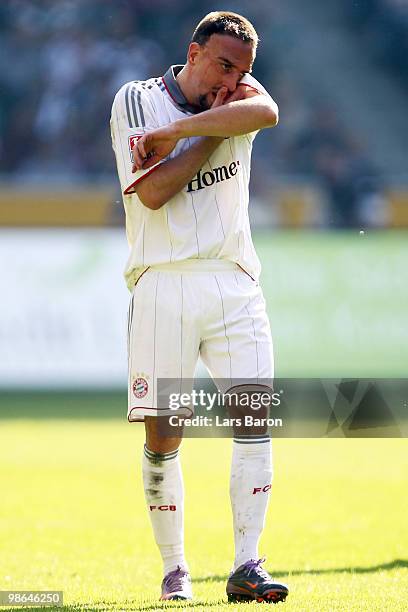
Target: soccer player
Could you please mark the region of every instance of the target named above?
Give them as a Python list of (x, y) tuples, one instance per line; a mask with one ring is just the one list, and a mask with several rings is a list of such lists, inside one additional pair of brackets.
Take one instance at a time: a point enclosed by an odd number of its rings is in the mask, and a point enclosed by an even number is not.
[[(250, 75), (259, 39), (253, 25), (245, 18), (232, 12), (212, 12), (202, 19), (193, 33), (185, 65), (172, 65), (162, 77), (127, 83), (118, 91), (112, 107), (111, 132), (126, 213), (126, 229), (131, 251), (125, 274), (131, 295), (128, 324), (129, 376), (128, 421), (144, 421), (146, 433), (143, 461), (143, 478), (147, 507), (164, 566), (161, 600), (193, 598), (188, 565), (184, 555), (183, 512), (183, 482), (179, 459), (180, 436), (160, 436), (159, 415), (167, 413), (158, 406), (158, 379), (192, 379), (199, 355), (215, 380), (245, 379), (254, 382), (273, 379), (272, 341), (263, 295), (258, 283), (260, 265), (252, 242), (248, 214), (250, 165), (253, 140), (260, 129), (274, 127), (278, 121), (278, 107), (263, 87)], [(235, 543), (235, 558), (226, 588), (229, 601), (284, 601), (288, 592), (286, 585), (275, 582), (262, 567), (257, 546), (264, 524), (272, 480), (271, 440), (265, 431), (257, 435), (234, 435), (230, 487)]]

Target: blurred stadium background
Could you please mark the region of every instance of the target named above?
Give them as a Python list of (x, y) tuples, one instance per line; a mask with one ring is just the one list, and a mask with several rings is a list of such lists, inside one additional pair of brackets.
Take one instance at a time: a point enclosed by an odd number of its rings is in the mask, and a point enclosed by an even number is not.
[[(263, 267), (263, 283), (274, 334), (278, 376), (406, 376), (408, 361), (408, 233), (408, 178), (407, 155), (408, 129), (408, 3), (404, 0), (309, 0), (307, 6), (300, 0), (242, 0), (221, 5), (249, 16), (259, 31), (261, 42), (254, 73), (278, 101), (282, 117), (277, 128), (260, 134), (255, 142), (251, 186), (251, 220)], [(3, 0), (0, 5), (0, 90), (0, 268), (2, 277), (0, 379), (2, 392), (26, 389), (117, 389), (124, 402), (126, 379), (125, 331), (128, 294), (121, 276), (127, 256), (123, 213), (109, 131), (110, 108), (114, 94), (125, 81), (163, 74), (169, 63), (183, 63), (192, 27), (206, 12), (220, 7), (215, 2), (184, 0)]]
[[(163, 74), (169, 63), (183, 63), (193, 25), (208, 11), (223, 8), (241, 12), (253, 21), (262, 39), (254, 71), (280, 105), (280, 125), (259, 135), (254, 144), (250, 211), (254, 236), (263, 267), (262, 280), (273, 330), (278, 377), (406, 377), (408, 368), (408, 0), (244, 0), (221, 2), (178, 0), (6, 0), (0, 1), (0, 469), (0, 589), (65, 589), (69, 612), (125, 609), (155, 610), (161, 568), (144, 507), (140, 465), (143, 429), (126, 423), (126, 318), (129, 298), (122, 275), (128, 252), (121, 199), (109, 133), (110, 109), (115, 92), (124, 82)], [(407, 440), (274, 440), (276, 473), (272, 505), (262, 545), (270, 568), (293, 588), (285, 610), (406, 611), (406, 508)], [(229, 440), (185, 440), (183, 454), (187, 491), (186, 537), (198, 598), (221, 611), (225, 577), (232, 551), (228, 497)], [(208, 511), (216, 504), (217, 519), (208, 521)]]

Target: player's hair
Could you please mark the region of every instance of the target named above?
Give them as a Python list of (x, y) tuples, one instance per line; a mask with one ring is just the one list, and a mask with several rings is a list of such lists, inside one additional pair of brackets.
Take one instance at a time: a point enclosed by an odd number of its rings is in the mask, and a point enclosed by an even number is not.
[(195, 42), (201, 45), (205, 45), (209, 39), (214, 34), (229, 35), (241, 40), (252, 45), (255, 51), (258, 44), (258, 35), (254, 27), (248, 19), (236, 13), (227, 11), (214, 11), (206, 15), (198, 24), (193, 34), (191, 42)]

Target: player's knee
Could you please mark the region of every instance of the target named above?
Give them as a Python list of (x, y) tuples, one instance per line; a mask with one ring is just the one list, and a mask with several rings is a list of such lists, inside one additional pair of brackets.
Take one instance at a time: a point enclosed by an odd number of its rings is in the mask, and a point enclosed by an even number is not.
[(231, 389), (227, 394), (227, 407), (229, 415), (233, 420), (234, 424), (234, 435), (255, 435), (257, 436), (266, 434), (268, 430), (267, 420), (269, 415), (271, 396), (271, 389), (256, 385), (242, 386)]
[(148, 449), (154, 452), (163, 454), (173, 451), (179, 448), (182, 438), (182, 427), (179, 428), (169, 427), (168, 419), (161, 417), (147, 417), (146, 415), (145, 420), (146, 444)]

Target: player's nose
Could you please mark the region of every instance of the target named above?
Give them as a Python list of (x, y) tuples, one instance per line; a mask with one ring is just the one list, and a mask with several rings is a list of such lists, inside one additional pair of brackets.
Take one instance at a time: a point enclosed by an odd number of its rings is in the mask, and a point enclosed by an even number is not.
[(223, 80), (223, 86), (227, 87), (228, 91), (230, 94), (232, 93), (236, 90), (238, 82), (238, 78), (234, 75), (225, 75), (224, 79)]

